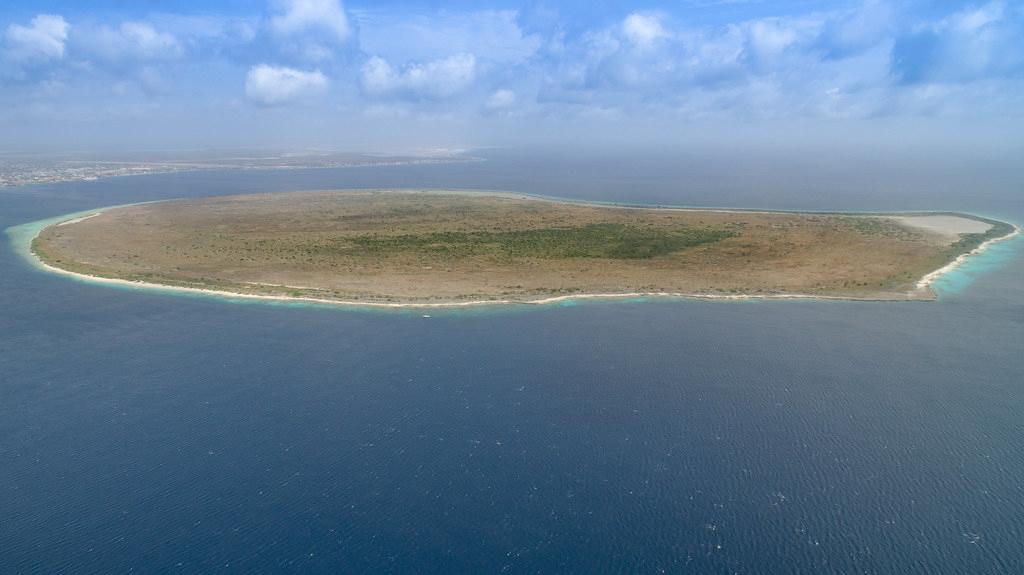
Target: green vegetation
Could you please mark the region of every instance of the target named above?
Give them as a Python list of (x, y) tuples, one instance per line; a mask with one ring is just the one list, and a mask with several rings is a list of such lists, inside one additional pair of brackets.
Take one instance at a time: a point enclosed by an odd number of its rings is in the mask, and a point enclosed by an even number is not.
[(989, 240), (1010, 234), (1013, 230), (1013, 226), (1007, 223), (990, 220), (983, 220), (992, 225), (986, 232), (982, 233), (960, 234), (960, 239), (956, 242), (950, 245), (948, 252), (952, 258), (964, 253), (969, 252)]
[(897, 221), (891, 218), (885, 217), (859, 216), (843, 218), (852, 228), (865, 235), (876, 235), (895, 239), (908, 240), (916, 238), (920, 236), (920, 234), (902, 225)]
[(361, 255), (379, 255), (410, 252), (430, 253), (460, 257), (483, 254), (491, 254), (512, 257), (551, 259), (578, 258), (647, 259), (703, 244), (715, 242), (735, 235), (731, 231), (684, 227), (678, 227), (669, 230), (614, 223), (596, 223), (578, 227), (534, 229), (494, 232), (464, 232), (452, 231), (417, 234), (385, 235), (374, 234), (336, 240), (332, 246), (317, 246), (316, 251), (334, 250)]

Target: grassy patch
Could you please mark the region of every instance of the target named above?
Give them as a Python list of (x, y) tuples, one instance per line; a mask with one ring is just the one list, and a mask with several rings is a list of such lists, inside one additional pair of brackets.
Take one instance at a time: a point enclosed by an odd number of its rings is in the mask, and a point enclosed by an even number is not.
[(552, 259), (577, 258), (646, 259), (675, 252), (689, 247), (719, 241), (735, 234), (729, 231), (684, 227), (661, 229), (613, 223), (602, 223), (575, 227), (519, 230), (496, 232), (441, 232), (418, 234), (384, 235), (374, 234), (343, 239), (331, 246), (317, 246), (317, 252), (326, 249), (344, 251), (351, 255), (379, 256), (392, 253), (417, 252), (459, 257), (477, 255), (497, 255), (509, 257)]

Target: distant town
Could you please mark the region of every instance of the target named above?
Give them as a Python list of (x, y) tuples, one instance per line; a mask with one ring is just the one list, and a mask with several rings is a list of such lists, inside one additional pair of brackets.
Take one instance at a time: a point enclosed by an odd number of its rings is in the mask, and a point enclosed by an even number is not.
[(110, 177), (203, 170), (274, 169), (302, 169), (463, 162), (479, 160), (460, 151), (444, 150), (432, 150), (399, 155), (382, 155), (318, 151), (288, 152), (244, 151), (222, 152), (164, 152), (128, 157), (104, 157), (93, 155), (47, 155), (0, 154), (0, 187), (6, 187), (74, 181), (85, 181)]

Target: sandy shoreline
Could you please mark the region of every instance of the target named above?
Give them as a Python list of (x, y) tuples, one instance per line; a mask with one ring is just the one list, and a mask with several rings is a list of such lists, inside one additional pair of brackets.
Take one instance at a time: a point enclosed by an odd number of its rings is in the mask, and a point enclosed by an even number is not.
[(937, 280), (947, 273), (959, 267), (971, 257), (982, 253), (993, 245), (1000, 242), (1010, 240), (1020, 235), (1022, 230), (1019, 226), (1014, 225), (1012, 232), (1004, 236), (988, 240), (972, 250), (964, 254), (959, 255), (956, 259), (942, 267), (927, 274), (920, 279), (915, 286), (917, 290), (928, 289)]
[[(812, 294), (722, 294), (662, 292), (585, 293), (551, 296), (528, 300), (501, 299), (431, 302), (390, 302), (347, 300), (301, 296), (254, 294), (207, 288), (180, 286), (90, 275), (59, 268), (44, 261), (31, 249), (32, 242), (47, 226), (42, 226), (25, 246), (32, 261), (42, 269), (84, 281), (108, 285), (214, 296), (229, 299), (240, 299), (290, 303), (307, 303), (353, 307), (397, 309), (408, 308), (438, 309), (448, 308), (452, 309), (501, 305), (546, 305), (575, 300), (651, 298), (734, 301), (757, 300), (828, 300), (851, 301), (926, 301), (936, 299), (931, 286), (939, 278), (960, 266), (970, 258), (985, 251), (993, 244), (1011, 239), (1021, 234), (1021, 227), (1014, 225), (1011, 233), (985, 242), (942, 267), (923, 276), (904, 297), (864, 296), (835, 296)], [(79, 222), (120, 206), (111, 206), (92, 211), (84, 216), (77, 216), (50, 224), (58, 226)], [(637, 206), (619, 206), (628, 209), (698, 209), (694, 208), (645, 208)], [(735, 210), (713, 208), (707, 211), (729, 212)]]
[(58, 223), (57, 226), (62, 226), (69, 225), (81, 222), (92, 218), (101, 215), (101, 211), (84, 216), (75, 218)]
[(215, 289), (180, 286), (97, 276), (70, 271), (46, 263), (33, 254), (39, 265), (48, 271), (93, 283), (157, 290), (209, 295), (234, 299), (238, 298), (271, 301), (326, 304), (353, 307), (402, 308), (458, 308), (497, 305), (544, 305), (573, 300), (594, 299), (623, 299), (656, 297), (667, 298), (740, 301), (745, 300), (822, 300), (857, 301), (905, 301), (926, 300), (932, 298), (918, 297), (912, 292), (907, 294), (907, 298), (879, 297), (833, 296), (809, 294), (715, 294), (662, 292), (587, 293), (553, 296), (531, 300), (500, 299), (435, 302), (376, 302), (295, 296), (252, 294)]

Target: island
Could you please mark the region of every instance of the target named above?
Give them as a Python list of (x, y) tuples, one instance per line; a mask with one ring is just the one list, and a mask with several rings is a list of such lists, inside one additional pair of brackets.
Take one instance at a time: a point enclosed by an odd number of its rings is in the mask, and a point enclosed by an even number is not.
[(1011, 224), (969, 215), (949, 213), (818, 213), (595, 204), (510, 193), (439, 190), (341, 190), (258, 194), (187, 199), (113, 207), (46, 226), (31, 243), (32, 253), (51, 270), (107, 281), (253, 297), (370, 305), (437, 306), (485, 303), (540, 303), (575, 298), (667, 295), (706, 298), (787, 298), (802, 297), (877, 300), (933, 300), (930, 283), (941, 271), (991, 242), (1019, 233)]

